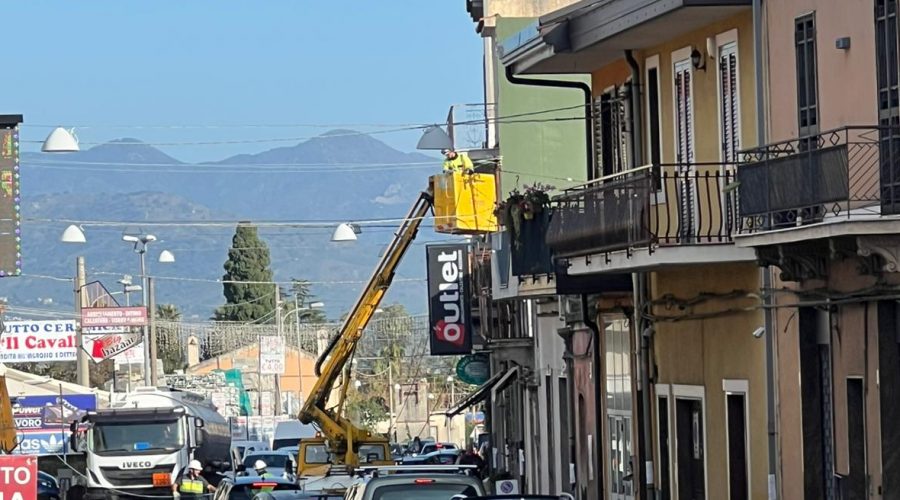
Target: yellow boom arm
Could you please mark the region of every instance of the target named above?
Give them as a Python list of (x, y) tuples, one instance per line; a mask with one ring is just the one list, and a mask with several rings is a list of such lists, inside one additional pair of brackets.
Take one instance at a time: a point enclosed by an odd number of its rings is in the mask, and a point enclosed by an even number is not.
[[(318, 378), (298, 417), (303, 423), (316, 423), (328, 442), (336, 463), (354, 467), (360, 464), (356, 449), (360, 442), (377, 442), (387, 444), (386, 438), (372, 436), (364, 429), (358, 427), (341, 415), (341, 404), (331, 410), (327, 407), (330, 395), (337, 381), (349, 362), (365, 329), (393, 280), (396, 269), (416, 236), (421, 222), (433, 205), (433, 189), (431, 180), (428, 189), (421, 194), (403, 221), (356, 304), (345, 320), (338, 334), (318, 360), (316, 367)], [(342, 384), (344, 391), (348, 381), (344, 380)]]
[(12, 411), (12, 403), (8, 393), (5, 376), (0, 375), (0, 452), (7, 454), (11, 453), (17, 447), (17, 440), (15, 424)]

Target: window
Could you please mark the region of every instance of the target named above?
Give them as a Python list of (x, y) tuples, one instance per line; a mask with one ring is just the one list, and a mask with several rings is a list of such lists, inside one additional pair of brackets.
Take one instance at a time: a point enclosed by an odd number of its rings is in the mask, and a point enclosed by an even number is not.
[(816, 46), (816, 34), (814, 13), (795, 19), (795, 38), (798, 110), (798, 129), (800, 136), (807, 136), (819, 132), (817, 83)]
[(623, 316), (605, 322), (605, 368), (608, 445), (609, 457), (607, 462), (611, 499), (629, 499), (633, 497), (633, 470), (632, 447), (632, 400), (630, 354), (630, 322)]
[(647, 157), (653, 166), (654, 180), (654, 189), (659, 190), (662, 184), (660, 179), (661, 147), (661, 126), (660, 103), (659, 70), (659, 55), (646, 59), (646, 77), (645, 94), (647, 98), (647, 144), (648, 148)]
[(734, 163), (737, 159), (737, 153), (740, 148), (740, 120), (737, 75), (737, 43), (733, 41), (720, 46), (718, 59), (719, 63), (719, 86), (720, 94), (719, 99), (720, 111), (721, 143), (722, 147), (721, 156), (724, 163)]
[(694, 125), (692, 87), (692, 74), (691, 47), (673, 53), (674, 87), (676, 156), (677, 168), (674, 181), (678, 185), (677, 190), (680, 205), (678, 209), (679, 214), (678, 229), (679, 238), (682, 243), (690, 243), (694, 241), (695, 224), (696, 182), (692, 181), (692, 177), (696, 175), (694, 171), (695, 154), (694, 137)]
[(594, 124), (596, 164), (596, 177), (608, 176), (620, 172), (629, 168), (629, 143), (627, 131), (628, 115), (628, 89), (624, 87), (612, 87), (606, 90), (599, 98), (595, 99)]
[(875, 0), (875, 30), (879, 123), (882, 128), (880, 132), (880, 161), (882, 214), (900, 214), (900, 160), (900, 136), (897, 132), (897, 128), (900, 124), (900, 96), (898, 96), (898, 53), (897, 0)]

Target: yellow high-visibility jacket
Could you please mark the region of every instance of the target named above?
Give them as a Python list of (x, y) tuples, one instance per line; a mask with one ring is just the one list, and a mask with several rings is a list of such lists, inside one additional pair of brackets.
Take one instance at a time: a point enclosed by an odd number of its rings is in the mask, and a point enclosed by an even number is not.
[(464, 171), (474, 169), (473, 161), (464, 153), (457, 153), (457, 157), (452, 160), (448, 159), (443, 162), (443, 172)]

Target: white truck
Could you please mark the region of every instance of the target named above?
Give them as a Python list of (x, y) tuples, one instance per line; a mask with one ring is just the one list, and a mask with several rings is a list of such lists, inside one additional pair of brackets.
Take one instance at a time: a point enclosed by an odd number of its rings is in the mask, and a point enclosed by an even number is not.
[(77, 424), (73, 424), (72, 448), (85, 453), (86, 471), (86, 483), (72, 489), (69, 495), (86, 499), (112, 499), (146, 496), (158, 497), (171, 495), (171, 484), (192, 459), (196, 459), (205, 465), (204, 474), (211, 480), (217, 472), (231, 468), (228, 463), (230, 440), (230, 432), (226, 421), (204, 397), (193, 393), (159, 388), (138, 388), (113, 404), (109, 409), (88, 412), (82, 419), (82, 426), (87, 423), (85, 432), (76, 433)]

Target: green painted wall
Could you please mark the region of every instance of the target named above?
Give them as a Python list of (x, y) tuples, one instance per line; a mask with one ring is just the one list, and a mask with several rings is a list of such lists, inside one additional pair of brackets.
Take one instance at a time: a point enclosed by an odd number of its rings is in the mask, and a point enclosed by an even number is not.
[[(552, 185), (559, 189), (586, 181), (585, 134), (583, 120), (575, 120), (520, 123), (499, 123), (498, 131), (503, 173), (501, 180), (501, 194), (504, 199), (511, 189), (539, 182)], [(497, 116), (501, 118), (548, 109), (555, 109), (581, 105), (584, 101), (583, 93), (576, 89), (562, 89), (513, 85), (506, 80), (504, 66), (495, 60), (498, 100)], [(498, 44), (534, 22), (533, 18), (501, 18), (497, 18), (496, 37)], [(583, 117), (583, 110), (582, 108), (511, 119), (512, 120), (532, 120)], [(590, 75), (572, 77), (553, 75), (549, 79), (581, 81), (590, 84)], [(574, 183), (559, 179), (572, 178)]]

